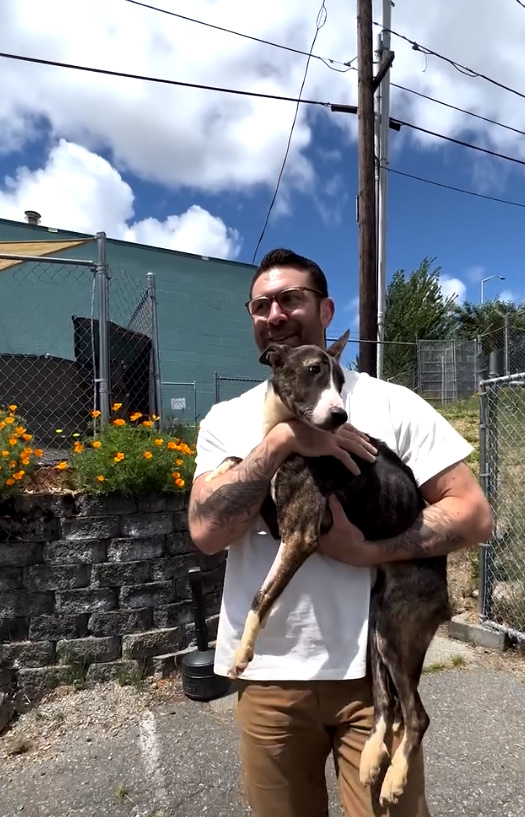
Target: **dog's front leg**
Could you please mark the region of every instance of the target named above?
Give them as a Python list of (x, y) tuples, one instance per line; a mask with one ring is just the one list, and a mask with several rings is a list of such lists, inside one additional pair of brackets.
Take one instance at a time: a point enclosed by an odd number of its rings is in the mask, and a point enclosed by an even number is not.
[(275, 495), (281, 543), (273, 563), (260, 589), (255, 596), (247, 617), (242, 637), (229, 673), (230, 678), (235, 678), (242, 674), (253, 658), (256, 639), (275, 603), (301, 565), (319, 546), (321, 524), (326, 508), (326, 500), (319, 492), (313, 482), (307, 497), (307, 504), (303, 504), (302, 492), (296, 492), (290, 502), (290, 482), (286, 486), (286, 491), (279, 491), (279, 485), (283, 485), (281, 478), (276, 485)]

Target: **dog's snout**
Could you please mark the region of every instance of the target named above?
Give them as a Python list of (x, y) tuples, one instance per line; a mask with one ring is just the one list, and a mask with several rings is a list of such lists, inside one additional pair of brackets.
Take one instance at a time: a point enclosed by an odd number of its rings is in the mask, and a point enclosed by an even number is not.
[(333, 407), (330, 411), (330, 418), (334, 426), (338, 427), (346, 423), (348, 419), (348, 415), (344, 408), (338, 407)]

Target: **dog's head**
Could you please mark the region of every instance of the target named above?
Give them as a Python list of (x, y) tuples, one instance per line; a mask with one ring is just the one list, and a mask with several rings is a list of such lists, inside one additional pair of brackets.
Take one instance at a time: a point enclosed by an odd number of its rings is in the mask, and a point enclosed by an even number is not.
[(326, 350), (313, 345), (306, 345), (295, 348), (280, 344), (272, 344), (267, 347), (260, 359), (261, 363), (271, 366), (272, 370), (271, 384), (276, 394), (293, 415), (312, 426), (324, 430), (335, 431), (348, 420), (341, 394), (344, 383), (344, 375), (339, 362), (349, 336), (348, 331)]

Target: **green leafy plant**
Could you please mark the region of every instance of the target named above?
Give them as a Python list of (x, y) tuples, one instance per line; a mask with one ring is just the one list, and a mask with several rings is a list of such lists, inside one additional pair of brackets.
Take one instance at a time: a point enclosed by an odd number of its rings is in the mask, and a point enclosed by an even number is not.
[(115, 493), (134, 495), (182, 491), (190, 483), (194, 470), (194, 460), (195, 450), (180, 436), (159, 430), (156, 417), (145, 418), (138, 412), (131, 413), (127, 419), (115, 415), (120, 411), (122, 405), (116, 404), (112, 407), (113, 417), (109, 424), (100, 423), (100, 412), (91, 412), (95, 419), (95, 433), (93, 437), (75, 441), (70, 459), (57, 464), (58, 469), (71, 469), (72, 482), (79, 491), (96, 495)]
[(23, 419), (17, 414), (17, 406), (13, 404), (5, 407), (0, 407), (0, 500), (21, 492), (34, 472), (43, 453), (42, 449), (34, 449), (31, 445), (32, 435), (27, 432)]

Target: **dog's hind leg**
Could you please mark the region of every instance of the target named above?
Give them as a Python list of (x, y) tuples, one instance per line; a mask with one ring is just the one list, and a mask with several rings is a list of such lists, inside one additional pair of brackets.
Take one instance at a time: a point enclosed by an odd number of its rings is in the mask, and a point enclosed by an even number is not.
[(369, 737), (362, 751), (360, 763), (360, 781), (365, 786), (372, 785), (377, 779), (384, 761), (390, 756), (385, 742), (385, 738), (393, 725), (396, 700), (394, 699), (392, 685), (388, 675), (388, 671), (381, 657), (378, 645), (378, 636), (374, 624), (375, 615), (373, 611), (374, 604), (379, 604), (381, 600), (372, 598), (369, 644), (369, 665), (372, 678), (372, 687), (374, 706), (374, 723)]
[(228, 677), (235, 678), (242, 674), (253, 658), (256, 639), (270, 612), (272, 607), (299, 568), (310, 555), (318, 549), (319, 543), (321, 520), (325, 510), (326, 501), (320, 494), (310, 497), (308, 518), (305, 518), (301, 503), (281, 506), (278, 516), (278, 523), (281, 536), (281, 543), (274, 561), (260, 589), (255, 596), (248, 614), (240, 643), (235, 654), (234, 661)]
[(205, 477), (204, 481), (209, 482), (227, 472), (233, 468), (241, 462), (242, 462), (241, 458), (231, 456), (224, 459), (217, 468), (212, 471)]

